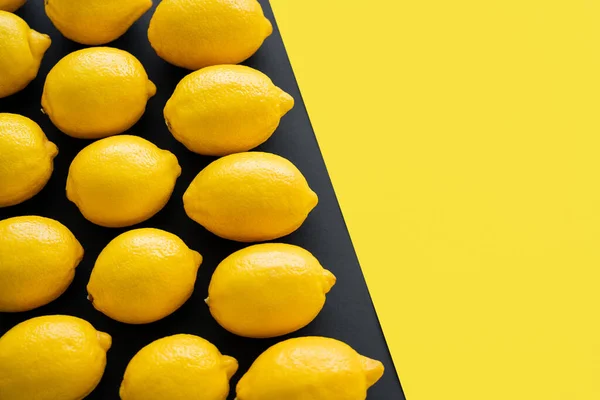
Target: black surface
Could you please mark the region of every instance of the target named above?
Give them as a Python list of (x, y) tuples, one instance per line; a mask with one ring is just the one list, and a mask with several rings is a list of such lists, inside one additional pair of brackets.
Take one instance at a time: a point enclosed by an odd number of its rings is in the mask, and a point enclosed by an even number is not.
[[(176, 155), (183, 170), (170, 201), (164, 209), (151, 219), (134, 227), (155, 227), (175, 233), (204, 257), (197, 279), (195, 292), (187, 303), (172, 315), (158, 322), (141, 326), (127, 325), (112, 320), (95, 310), (86, 299), (86, 285), (96, 257), (106, 244), (117, 235), (131, 228), (115, 229), (102, 228), (85, 220), (74, 204), (65, 197), (65, 183), (70, 162), (80, 150), (91, 142), (72, 138), (60, 132), (39, 109), (44, 79), (51, 67), (66, 54), (84, 47), (66, 39), (54, 28), (44, 12), (41, 0), (30, 0), (17, 14), (24, 18), (34, 30), (51, 35), (52, 44), (45, 56), (37, 78), (24, 91), (0, 100), (0, 111), (22, 114), (39, 123), (49, 139), (59, 147), (59, 154), (55, 161), (55, 170), (46, 188), (34, 198), (19, 205), (0, 209), (0, 219), (22, 215), (40, 215), (56, 219), (69, 227), (85, 248), (85, 256), (78, 268), (74, 281), (64, 295), (50, 304), (30, 312), (0, 315), (0, 335), (19, 323), (32, 317), (53, 314), (74, 315), (88, 320), (99, 330), (107, 332), (113, 336), (113, 346), (109, 352), (107, 368), (99, 386), (87, 399), (118, 399), (118, 390), (126, 365), (136, 352), (153, 340), (176, 333), (187, 333), (202, 336), (216, 345), (223, 354), (231, 355), (239, 361), (240, 367), (231, 383), (230, 399), (234, 398), (235, 384), (257, 356), (269, 346), (288, 337), (315, 335), (332, 337), (346, 342), (362, 354), (382, 361), (387, 369), (383, 378), (369, 390), (368, 399), (398, 400), (404, 397), (361, 271), (277, 27), (258, 52), (245, 63), (266, 73), (274, 83), (295, 97), (296, 105), (283, 119), (274, 136), (257, 150), (272, 152), (288, 158), (303, 172), (311, 187), (319, 195), (319, 203), (299, 230), (279, 241), (299, 245), (311, 251), (339, 280), (327, 297), (326, 305), (316, 320), (307, 327), (289, 336), (266, 340), (245, 339), (228, 333), (213, 320), (204, 301), (212, 272), (222, 259), (246, 245), (217, 238), (187, 217), (182, 206), (182, 194), (199, 171), (214, 159), (191, 153), (172, 137), (165, 126), (162, 110), (179, 80), (189, 72), (166, 63), (155, 54), (147, 40), (146, 31), (153, 11), (149, 11), (122, 37), (109, 45), (130, 51), (140, 60), (158, 89), (156, 96), (150, 99), (145, 115), (128, 133), (141, 136)], [(276, 25), (268, 1), (262, 2), (266, 16)]]

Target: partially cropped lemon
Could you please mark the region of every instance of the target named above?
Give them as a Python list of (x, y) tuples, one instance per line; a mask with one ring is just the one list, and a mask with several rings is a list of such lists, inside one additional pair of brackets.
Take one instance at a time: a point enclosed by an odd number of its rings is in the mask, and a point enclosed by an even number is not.
[(53, 160), (58, 153), (58, 149), (46, 136), (37, 123), (21, 115), (5, 113), (0, 113), (0, 207), (15, 205), (33, 197), (46, 185), (53, 171)]
[(9, 12), (0, 10), (0, 98), (6, 97), (15, 93), (25, 88), (37, 75), (41, 61), (46, 51), (52, 42), (48, 35), (42, 34), (30, 28), (28, 24), (22, 19), (16, 15)]
[(186, 400), (191, 399), (214, 400), (225, 400), (229, 392), (229, 381), (238, 368), (238, 363), (234, 358), (222, 355), (214, 345), (204, 339), (192, 335), (180, 334), (156, 340), (138, 352), (130, 362), (126, 370), (120, 390), (120, 399), (125, 400)]
[(150, 142), (137, 136), (121, 135), (103, 139), (93, 143), (83, 149), (74, 159), (69, 169), (66, 188), (67, 197), (76, 204), (86, 219), (96, 224), (107, 227), (125, 227), (145, 221), (161, 210), (168, 201), (174, 188), (175, 182), (181, 173), (181, 169), (175, 156), (168, 151), (160, 149)]
[(267, 338), (291, 333), (309, 324), (321, 310), (325, 302), (325, 296), (337, 280), (332, 273), (322, 267), (317, 259), (309, 252), (297, 246), (279, 243), (254, 245), (233, 253), (219, 264), (212, 277), (208, 291), (209, 295), (206, 301), (210, 308), (210, 312), (220, 325), (232, 333), (242, 336), (256, 338)]
[(273, 84), (271, 80), (261, 72), (246, 66), (234, 65), (220, 65), (201, 69), (184, 77), (167, 103), (164, 112), (165, 119), (171, 133), (191, 151), (206, 155), (223, 155), (250, 150), (266, 141), (276, 129), (282, 116), (286, 114), (295, 104), (291, 96)]
[(80, 244), (68, 228), (55, 220), (36, 216), (19, 216), (0, 221), (0, 312), (16, 312), (27, 311), (44, 305), (56, 299), (66, 290), (73, 280), (76, 268), (83, 257), (84, 251)]
[(154, 322), (171, 314), (187, 301), (194, 289), (197, 271), (202, 261), (202, 257), (199, 253), (188, 248), (180, 238), (166, 231), (149, 228), (143, 228), (129, 231), (118, 236), (107, 245), (100, 254), (95, 264), (87, 287), (89, 298), (97, 310), (114, 319), (124, 323), (139, 324)]
[(152, 46), (160, 57), (173, 64), (187, 69), (196, 70), (209, 65), (240, 63), (254, 54), (273, 30), (271, 23), (264, 15), (261, 7), (257, 0), (163, 0), (158, 6), (150, 22), (148, 37)]
[(4, 400), (81, 400), (93, 391), (102, 377), (106, 364), (106, 353), (111, 346), (111, 335), (98, 331), (86, 321), (75, 317), (59, 315), (50, 315), (31, 319), (17, 325), (0, 338), (0, 396)]
[(69, 54), (60, 60), (47, 75), (42, 97), (42, 106), (44, 111), (59, 129), (72, 137), (90, 139), (101, 138), (124, 132), (136, 123), (144, 113), (147, 101), (156, 93), (156, 87), (149, 79), (141, 63), (131, 54), (123, 50), (106, 47), (82, 49)]
[(360, 355), (349, 346), (337, 340), (323, 337), (302, 337), (283, 341), (273, 346), (260, 355), (237, 385), (237, 400), (365, 400), (367, 396), (367, 389), (377, 382), (383, 374), (384, 368), (381, 362)]
[(92, 45), (106, 44), (116, 39), (125, 33), (135, 21), (139, 19), (152, 5), (152, 0), (80, 0), (76, 1), (68, 0), (45, 0), (45, 12), (58, 30), (66, 37), (81, 44)]
[(223, 238), (244, 242), (266, 241), (284, 236), (299, 228), (318, 201), (317, 195), (312, 191), (302, 173), (288, 160), (275, 154), (258, 152), (245, 152), (223, 157), (211, 163), (195, 177), (183, 196), (185, 210), (188, 216), (215, 234)]
[(13, 12), (20, 8), (21, 6), (25, 4), (26, 0), (0, 0), (0, 10), (8, 11), (9, 12)]

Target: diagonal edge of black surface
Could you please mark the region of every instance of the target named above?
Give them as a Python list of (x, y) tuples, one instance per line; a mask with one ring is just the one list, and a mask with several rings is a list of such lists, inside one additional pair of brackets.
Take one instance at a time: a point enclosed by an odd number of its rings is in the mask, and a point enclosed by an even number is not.
[(219, 239), (189, 219), (184, 212), (181, 199), (184, 191), (198, 172), (214, 159), (191, 153), (173, 138), (164, 124), (162, 109), (179, 81), (188, 71), (170, 65), (157, 57), (147, 41), (146, 30), (154, 8), (143, 16), (125, 35), (109, 45), (129, 51), (139, 59), (158, 88), (157, 94), (149, 101), (145, 115), (128, 133), (141, 136), (176, 154), (183, 171), (168, 205), (153, 218), (134, 227), (157, 227), (177, 234), (192, 248), (199, 251), (205, 258), (197, 277), (195, 292), (188, 302), (171, 316), (155, 323), (143, 326), (125, 325), (109, 319), (95, 310), (86, 299), (86, 285), (96, 257), (105, 245), (117, 235), (129, 229), (108, 229), (93, 225), (84, 219), (75, 206), (66, 199), (64, 188), (69, 165), (76, 153), (91, 142), (71, 138), (58, 131), (40, 110), (40, 100), (45, 77), (53, 65), (66, 54), (84, 47), (65, 39), (52, 25), (44, 13), (42, 1), (30, 0), (17, 14), (26, 20), (32, 28), (50, 35), (53, 42), (44, 59), (37, 78), (24, 91), (0, 100), (0, 112), (11, 112), (25, 115), (38, 123), (51, 141), (58, 145), (60, 152), (55, 161), (55, 172), (45, 189), (32, 199), (16, 206), (0, 209), (0, 219), (21, 215), (40, 215), (57, 219), (71, 229), (87, 251), (73, 282), (64, 295), (50, 304), (29, 312), (13, 314), (0, 313), (0, 336), (18, 323), (36, 316), (54, 314), (74, 315), (86, 319), (98, 329), (113, 335), (113, 346), (108, 355), (108, 364), (102, 381), (87, 399), (98, 400), (118, 399), (118, 389), (127, 363), (142, 347), (159, 338), (178, 333), (196, 334), (214, 343), (223, 353), (238, 358), (240, 368), (232, 380), (229, 399), (233, 399), (237, 381), (260, 353), (273, 344), (290, 337), (317, 335), (332, 337), (346, 342), (362, 354), (382, 361), (387, 369), (381, 380), (369, 390), (368, 399), (396, 400), (405, 398), (339, 206), (270, 5), (267, 0), (261, 0), (265, 15), (273, 22), (274, 31), (255, 55), (244, 63), (265, 73), (279, 86), (295, 98), (296, 105), (283, 119), (274, 136), (256, 150), (272, 152), (290, 159), (304, 174), (313, 190), (319, 195), (319, 203), (300, 230), (278, 241), (299, 245), (311, 251), (339, 280), (329, 294), (323, 311), (309, 326), (293, 334), (274, 339), (256, 340), (241, 338), (226, 332), (211, 317), (203, 301), (214, 268), (223, 258), (246, 245)]

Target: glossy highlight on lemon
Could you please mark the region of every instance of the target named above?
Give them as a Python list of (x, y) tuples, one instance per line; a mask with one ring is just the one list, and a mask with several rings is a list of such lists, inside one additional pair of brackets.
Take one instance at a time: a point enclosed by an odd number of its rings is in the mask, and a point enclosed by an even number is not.
[(81, 245), (69, 229), (56, 220), (37, 216), (19, 216), (0, 221), (0, 312), (19, 312), (31, 310), (46, 304), (54, 300), (64, 293), (71, 283), (74, 277), (76, 268), (83, 257), (84, 251)]
[(67, 0), (44, 0), (45, 10), (49, 18), (57, 29), (67, 38), (82, 44), (91, 45), (101, 45), (115, 40), (124, 34), (134, 22), (138, 20), (152, 5), (152, 0), (81, 0), (77, 1)]
[(174, 188), (175, 182), (181, 172), (177, 159), (170, 151), (160, 149), (150, 142), (137, 136), (119, 135), (94, 142), (80, 151), (71, 164), (67, 180), (66, 190), (68, 199), (75, 203), (86, 219), (98, 225), (109, 227), (122, 227), (134, 225), (150, 218), (163, 208), (168, 201)]
[(179, 334), (157, 340), (146, 346), (135, 355), (127, 367), (120, 389), (120, 399), (125, 400), (184, 400), (191, 399), (214, 400), (225, 400), (229, 392), (229, 380), (235, 373), (238, 367), (237, 361), (231, 357), (222, 355), (216, 347), (205, 339), (193, 335)]
[(126, 232), (116, 237), (103, 249), (95, 263), (87, 288), (90, 300), (95, 308), (106, 315), (118, 321), (133, 324), (141, 324), (153, 322), (168, 316), (186, 302), (193, 292), (197, 271), (202, 261), (202, 256), (197, 252), (192, 250), (176, 235), (162, 230), (150, 228), (143, 228)]
[(30, 28), (28, 24), (18, 16), (9, 12), (0, 10), (0, 98), (6, 97), (18, 92), (23, 89), (37, 76), (41, 61), (45, 53), (51, 44), (51, 40), (49, 36), (38, 32)]
[(133, 126), (144, 114), (147, 102), (156, 92), (156, 86), (150, 81), (142, 64), (131, 54), (123, 50), (107, 47), (96, 47), (76, 51), (65, 56), (50, 71), (46, 79), (42, 96), (42, 107), (55, 126), (68, 135), (73, 137), (85, 139), (97, 139), (121, 133)]
[(367, 390), (379, 380), (385, 371), (382, 363), (359, 354), (345, 343), (334, 339), (322, 337), (302, 337), (287, 340), (272, 346), (257, 358), (248, 371), (240, 380), (237, 386), (237, 400), (348, 400), (366, 400)]
[(6, 113), (0, 113), (0, 208), (15, 205), (27, 200), (39, 193), (45, 186), (53, 173), (53, 161), (58, 153), (58, 147), (49, 141), (39, 125), (30, 119), (21, 115)]
[(167, 103), (164, 110), (165, 120), (173, 136), (190, 150), (199, 154), (220, 156), (238, 152), (248, 151), (266, 141), (279, 125), (280, 118), (286, 114), (294, 105), (294, 98), (275, 85), (266, 75), (250, 67), (238, 65), (219, 65), (201, 69), (184, 77)]
[(213, 233), (223, 238), (243, 242), (251, 242), (271, 240), (287, 235), (300, 227), (310, 212), (317, 205), (318, 197), (310, 188), (302, 173), (288, 160), (275, 154), (259, 152), (246, 152), (225, 156), (211, 163), (195, 177), (183, 196), (184, 207), (187, 215)]
[(6, 11), (9, 12), (14, 12), (18, 9), (25, 4), (26, 0), (0, 0), (0, 10)]
[(150, 22), (148, 36), (150, 43), (159, 56), (174, 65), (192, 70), (196, 70), (211, 65), (240, 63), (253, 55), (272, 32), (272, 24), (264, 15), (260, 4), (255, 0), (162, 0), (158, 6)]
[(111, 348), (112, 338), (106, 333), (97, 331), (93, 326), (83, 319), (61, 315), (51, 315), (30, 319), (15, 326), (0, 338), (0, 392), (2, 400), (81, 400), (93, 391), (102, 377), (106, 366), (106, 352)]
[(237, 335), (255, 338), (268, 338), (288, 334), (308, 325), (320, 312), (325, 302), (325, 297), (337, 280), (332, 273), (322, 267), (317, 259), (308, 251), (298, 246), (280, 243), (270, 243), (251, 246), (233, 253), (219, 264), (213, 274), (208, 291), (209, 296), (206, 300), (212, 315), (222, 327)]

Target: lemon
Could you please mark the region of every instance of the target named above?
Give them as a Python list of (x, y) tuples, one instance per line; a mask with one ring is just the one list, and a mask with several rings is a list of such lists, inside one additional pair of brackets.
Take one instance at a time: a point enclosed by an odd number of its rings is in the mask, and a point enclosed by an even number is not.
[(0, 98), (6, 97), (15, 93), (23, 89), (37, 76), (41, 61), (46, 51), (52, 42), (48, 35), (42, 34), (30, 28), (26, 22), (15, 14), (0, 10), (0, 62)]
[(56, 299), (66, 290), (73, 280), (76, 268), (84, 254), (83, 248), (68, 228), (57, 221), (47, 218), (35, 216), (19, 216), (0, 221), (0, 312), (16, 312), (27, 311), (44, 305)]
[(106, 353), (111, 345), (111, 335), (97, 331), (86, 321), (75, 317), (58, 315), (50, 315), (31, 319), (17, 325), (0, 338), (0, 396), (4, 400), (81, 400), (94, 390), (103, 375), (106, 364)]
[(249, 67), (237, 65), (220, 65), (205, 68), (187, 75), (178, 85), (173, 95), (168, 101), (164, 110), (165, 119), (171, 133), (191, 151), (206, 155), (223, 155), (250, 150), (266, 141), (276, 129), (282, 116), (286, 114), (295, 104), (291, 96), (273, 84), (266, 75)]
[(258, 152), (248, 152), (225, 156), (211, 163), (195, 177), (183, 196), (185, 210), (188, 216), (218, 236), (228, 239), (244, 242), (265, 241), (285, 236), (299, 228), (318, 201), (317, 195), (310, 189), (303, 175), (289, 160), (273, 154)]
[(96, 224), (107, 227), (123, 227), (133, 225), (146, 220), (162, 209), (169, 199), (174, 188), (175, 182), (181, 173), (181, 169), (175, 156), (168, 151), (160, 149), (150, 142), (140, 137), (125, 135), (121, 135), (103, 139), (88, 145), (74, 159), (69, 169), (66, 190), (68, 199), (76, 204), (86, 219)]
[(384, 368), (380, 362), (360, 355), (349, 346), (337, 340), (323, 337), (302, 337), (284, 341), (272, 346), (259, 356), (237, 385), (237, 400), (365, 400), (367, 396), (367, 389), (377, 382), (383, 374)]
[(91, 45), (99, 45), (113, 41), (125, 33), (135, 21), (139, 19), (152, 5), (152, 0), (80, 0), (76, 1), (68, 0), (45, 0), (45, 11), (49, 18), (57, 29), (67, 38), (82, 44)]
[(237, 370), (238, 364), (234, 358), (222, 355), (214, 345), (204, 339), (192, 335), (180, 334), (163, 338), (153, 342), (138, 352), (130, 362), (126, 370), (120, 390), (120, 399), (125, 400), (186, 400), (191, 399), (214, 400), (225, 400), (229, 391), (229, 380)]
[(125, 51), (107, 47), (98, 47), (80, 50), (69, 54), (60, 60), (50, 71), (45, 82), (42, 98), (42, 106), (44, 111), (59, 129), (72, 137), (90, 139), (101, 138), (124, 132), (136, 123), (144, 113), (147, 101), (156, 93), (156, 87), (149, 79), (141, 63), (132, 55)]
[(30, 119), (16, 114), (0, 113), (0, 207), (15, 205), (29, 199), (41, 191), (48, 181), (53, 171), (53, 160), (58, 153), (58, 149), (53, 143), (49, 141), (39, 125)]
[(171, 314), (187, 301), (194, 289), (197, 271), (202, 261), (201, 255), (197, 252), (189, 249), (183, 241), (175, 235), (158, 229), (144, 228), (129, 231), (118, 236), (103, 249), (95, 264), (87, 287), (89, 298), (97, 310), (114, 319), (124, 323), (139, 324), (154, 322)]
[(9, 12), (13, 12), (20, 8), (21, 6), (25, 4), (26, 0), (0, 0), (0, 10), (8, 11)]
[(148, 37), (152, 46), (160, 57), (177, 66), (193, 70), (211, 65), (240, 63), (254, 54), (273, 30), (271, 23), (265, 18), (260, 4), (255, 0), (162, 0), (158, 6), (150, 22)]
[(288, 334), (309, 324), (321, 310), (325, 302), (325, 296), (337, 280), (332, 273), (324, 269), (311, 253), (297, 246), (279, 243), (254, 245), (233, 253), (219, 264), (212, 277), (208, 291), (209, 296), (206, 301), (213, 316), (222, 327), (237, 335), (255, 338), (265, 338)]

